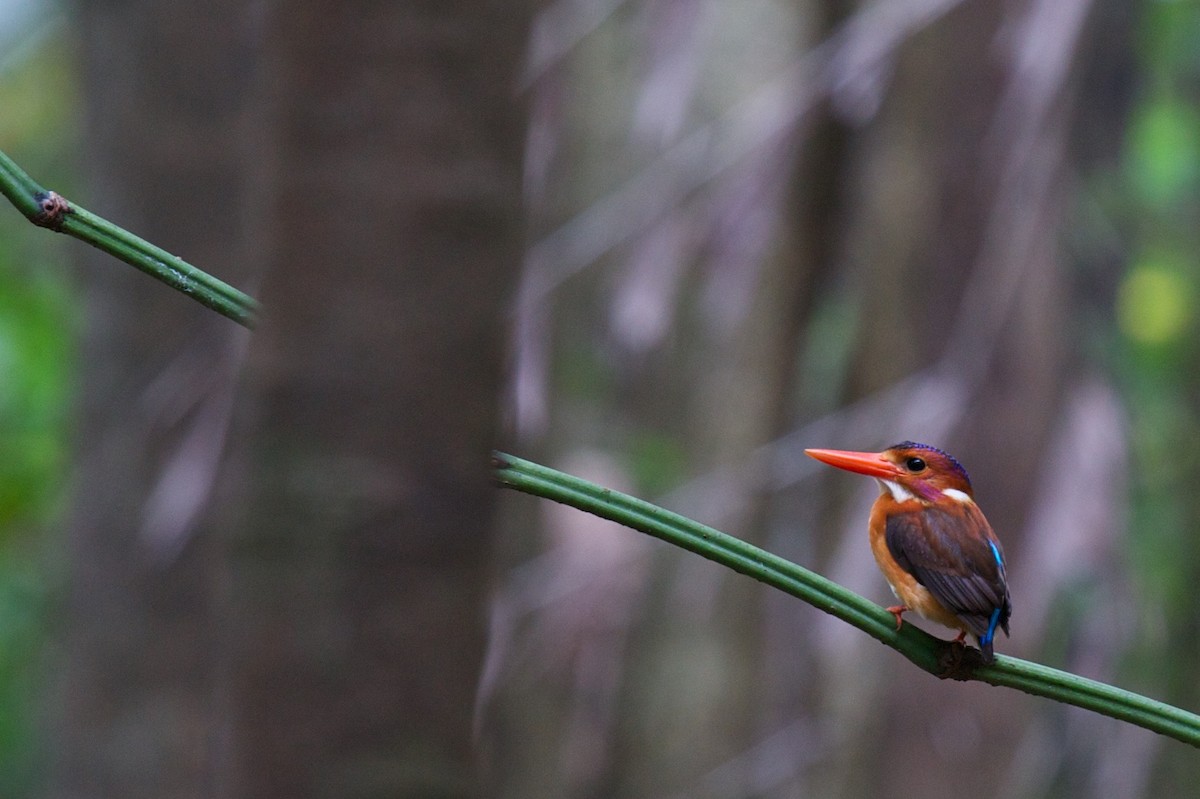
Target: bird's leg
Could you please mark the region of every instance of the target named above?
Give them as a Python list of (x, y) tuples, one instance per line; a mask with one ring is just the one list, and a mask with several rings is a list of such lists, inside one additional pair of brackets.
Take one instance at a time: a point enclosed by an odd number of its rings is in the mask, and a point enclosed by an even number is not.
[(889, 613), (893, 614), (896, 620), (896, 628), (898, 632), (901, 628), (903, 623), (901, 615), (911, 609), (904, 605), (896, 605), (885, 608)]
[(957, 636), (952, 643), (958, 644), (964, 646), (967, 633), (967, 630), (961, 630)]

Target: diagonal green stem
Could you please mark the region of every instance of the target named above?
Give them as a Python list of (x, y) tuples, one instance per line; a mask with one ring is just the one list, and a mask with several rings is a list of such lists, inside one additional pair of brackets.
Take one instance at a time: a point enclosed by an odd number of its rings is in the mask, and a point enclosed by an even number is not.
[(929, 673), (1009, 687), (1121, 719), (1200, 748), (1200, 716), (1129, 691), (1021, 659), (999, 655), (991, 666), (970, 663), (969, 668), (948, 675), (947, 662), (963, 660), (961, 651), (907, 623), (897, 632), (893, 616), (881, 607), (819, 575), (740, 540), (652, 504), (511, 455), (496, 453), (494, 457), (495, 476), (502, 485), (536, 496), (551, 499), (638, 530), (698, 554), (801, 599), (849, 623), (896, 650)]
[(77, 205), (71, 204), (39, 185), (4, 153), (0, 151), (0, 192), (25, 216), (33, 223), (77, 238), (131, 265), (192, 298), (203, 305), (246, 327), (253, 327), (258, 309), (257, 303), (254, 299), (174, 255), (140, 238)]

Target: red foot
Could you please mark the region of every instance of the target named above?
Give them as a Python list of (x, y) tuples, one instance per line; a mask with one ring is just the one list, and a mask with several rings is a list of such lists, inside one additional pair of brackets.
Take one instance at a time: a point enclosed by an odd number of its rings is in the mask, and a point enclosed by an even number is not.
[(965, 642), (967, 631), (965, 630), (960, 630), (958, 636), (954, 639), (953, 643), (959, 644), (965, 646)]
[(896, 605), (885, 608), (889, 613), (893, 614), (896, 620), (896, 628), (898, 632), (901, 628), (903, 623), (901, 615), (911, 609), (904, 605)]

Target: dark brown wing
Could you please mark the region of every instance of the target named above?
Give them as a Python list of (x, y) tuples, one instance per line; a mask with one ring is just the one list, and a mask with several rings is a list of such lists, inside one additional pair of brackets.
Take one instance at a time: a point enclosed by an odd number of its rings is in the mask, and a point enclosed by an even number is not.
[(997, 624), (1007, 633), (1011, 608), (1002, 550), (986, 519), (973, 503), (956, 503), (950, 508), (931, 507), (918, 511), (893, 515), (888, 519), (885, 534), (887, 546), (898, 564), (931, 592), (938, 601), (957, 615), (974, 635), (990, 643), (989, 629), (993, 634)]

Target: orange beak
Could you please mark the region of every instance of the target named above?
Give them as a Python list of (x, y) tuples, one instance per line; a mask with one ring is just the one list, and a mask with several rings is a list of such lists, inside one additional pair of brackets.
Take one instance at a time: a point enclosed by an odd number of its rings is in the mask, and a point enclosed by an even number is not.
[(893, 479), (905, 473), (895, 465), (884, 458), (882, 453), (857, 452), (820, 449), (806, 449), (805, 454), (822, 462), (841, 469), (881, 479)]

